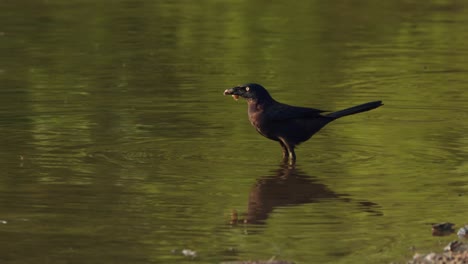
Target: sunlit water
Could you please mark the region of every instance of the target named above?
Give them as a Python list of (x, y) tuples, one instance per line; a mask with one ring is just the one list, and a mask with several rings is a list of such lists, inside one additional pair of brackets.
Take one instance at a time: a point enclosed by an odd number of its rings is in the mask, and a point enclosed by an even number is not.
[[(443, 0), (427, 3), (407, 1), (331, 3), (320, 1), (287, 4), (202, 1), (198, 4), (181, 1), (114, 1), (95, 4), (87, 1), (48, 1), (25, 3), (1, 2), (0, 53), (0, 162), (0, 263), (217, 263), (225, 261), (284, 259), (301, 263), (378, 263), (403, 262), (417, 252), (438, 251), (455, 237), (432, 237), (429, 223), (449, 221), (461, 225), (468, 221), (467, 207), (468, 97), (466, 91), (468, 80), (468, 4)], [(262, 138), (248, 123), (245, 102), (222, 96), (223, 90), (244, 82), (260, 82), (281, 102), (330, 110), (336, 110), (373, 100), (384, 100), (384, 107), (333, 122), (297, 150), (298, 162), (295, 168), (281, 165), (279, 144)], [(190, 249), (197, 256), (183, 256), (183, 249)]]

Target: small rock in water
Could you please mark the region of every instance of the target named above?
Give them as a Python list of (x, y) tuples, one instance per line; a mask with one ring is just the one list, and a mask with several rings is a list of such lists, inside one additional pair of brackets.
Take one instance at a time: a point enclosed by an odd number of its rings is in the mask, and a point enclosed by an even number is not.
[(443, 222), (445, 223), (433, 224), (432, 225), (432, 235), (435, 236), (446, 236), (451, 234), (455, 232), (456, 231), (452, 228), (455, 224), (447, 222)]
[(468, 238), (468, 225), (464, 225), (466, 226), (460, 228), (457, 233), (458, 237), (461, 238)]
[(449, 243), (444, 249), (445, 252), (468, 252), (468, 244), (466, 244), (460, 241), (453, 241)]
[(0, 220), (0, 224), (7, 224), (7, 221), (5, 220)]
[(252, 260), (247, 261), (243, 261), (225, 262), (220, 263), (222, 264), (294, 264), (294, 262), (292, 262), (281, 260), (275, 260), (276, 256), (274, 256), (268, 260), (262, 260), (250, 261)]
[(436, 253), (432, 252), (427, 254), (418, 254), (418, 253), (414, 255), (413, 260), (406, 263), (411, 264), (457, 264), (468, 263), (468, 245), (463, 243), (459, 241), (451, 241), (444, 249), (444, 253)]
[(281, 260), (258, 260), (256, 261), (243, 261), (225, 262), (220, 263), (222, 264), (294, 264), (294, 262), (285, 261)]
[(197, 257), (197, 253), (195, 251), (188, 249), (184, 249), (181, 251), (184, 256), (193, 258)]

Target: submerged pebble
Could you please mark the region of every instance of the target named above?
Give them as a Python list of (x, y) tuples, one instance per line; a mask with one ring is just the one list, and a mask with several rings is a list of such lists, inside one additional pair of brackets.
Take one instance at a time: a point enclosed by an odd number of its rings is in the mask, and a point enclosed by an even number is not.
[(188, 249), (184, 249), (181, 251), (184, 256), (193, 258), (197, 257), (197, 255), (196, 251), (195, 251)]
[(462, 227), (458, 230), (457, 234), (459, 238), (468, 238), (468, 225), (466, 225)]

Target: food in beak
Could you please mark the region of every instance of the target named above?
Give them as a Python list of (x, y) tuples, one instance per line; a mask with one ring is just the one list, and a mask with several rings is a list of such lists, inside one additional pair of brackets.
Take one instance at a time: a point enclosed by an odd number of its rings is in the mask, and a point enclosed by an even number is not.
[(230, 95), (234, 98), (233, 99), (237, 101), (239, 97), (240, 96), (232, 93), (234, 92), (233, 89), (227, 89), (224, 91), (224, 95)]

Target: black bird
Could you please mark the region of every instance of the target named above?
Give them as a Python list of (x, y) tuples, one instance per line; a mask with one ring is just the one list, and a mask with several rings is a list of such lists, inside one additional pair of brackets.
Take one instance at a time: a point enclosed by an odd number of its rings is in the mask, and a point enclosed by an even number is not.
[(281, 103), (273, 99), (265, 88), (258, 84), (251, 83), (224, 90), (224, 95), (232, 95), (236, 100), (240, 97), (246, 98), (248, 105), (248, 114), (250, 122), (260, 134), (269, 139), (279, 142), (282, 148), (283, 154), (283, 159), (291, 164), (295, 162), (296, 158), (294, 150), (296, 146), (310, 138), (328, 123), (341, 117), (367, 111), (378, 107), (382, 105), (381, 101), (370, 102), (342, 110), (326, 114), (321, 114), (328, 111), (311, 108), (293, 106)]

